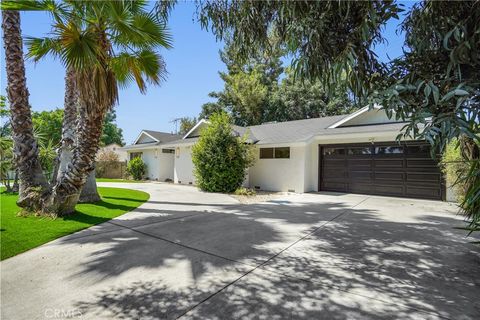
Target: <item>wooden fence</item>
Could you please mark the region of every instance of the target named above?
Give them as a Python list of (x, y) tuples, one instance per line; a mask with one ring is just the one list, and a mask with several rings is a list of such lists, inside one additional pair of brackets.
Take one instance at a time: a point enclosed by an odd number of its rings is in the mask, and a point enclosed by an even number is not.
[(105, 161), (96, 161), (96, 177), (99, 178), (123, 179), (127, 176), (126, 172), (127, 162)]

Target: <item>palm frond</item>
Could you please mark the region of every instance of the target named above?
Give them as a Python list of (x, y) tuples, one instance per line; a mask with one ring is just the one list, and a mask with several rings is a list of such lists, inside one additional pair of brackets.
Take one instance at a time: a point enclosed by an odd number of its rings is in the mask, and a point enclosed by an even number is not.
[(41, 38), (29, 37), (25, 37), (25, 43), (28, 49), (26, 57), (32, 59), (36, 62), (43, 58), (47, 55), (52, 55), (55, 57), (59, 57), (62, 49), (60, 41), (58, 38), (51, 38), (47, 37)]
[(111, 67), (120, 85), (123, 87), (129, 86), (130, 82), (135, 82), (142, 93), (146, 93), (146, 82), (147, 82), (157, 85), (163, 80), (164, 80), (167, 73), (166, 71), (165, 64), (161, 56), (152, 50), (143, 50), (137, 53), (130, 53), (124, 52), (111, 59)]

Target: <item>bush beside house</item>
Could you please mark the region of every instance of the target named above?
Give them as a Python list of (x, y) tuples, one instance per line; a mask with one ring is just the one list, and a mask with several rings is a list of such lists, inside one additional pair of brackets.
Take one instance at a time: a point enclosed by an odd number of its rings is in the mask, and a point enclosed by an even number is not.
[(132, 176), (134, 180), (142, 180), (143, 177), (146, 173), (147, 167), (143, 160), (139, 157), (136, 157), (128, 162), (127, 169), (127, 173)]
[(464, 196), (468, 187), (465, 183), (464, 178), (467, 173), (469, 168), (469, 163), (465, 162), (461, 154), (460, 147), (457, 140), (452, 140), (447, 146), (443, 155), (441, 161), (442, 170), (445, 175), (447, 185), (453, 188), (454, 193), (457, 201), (461, 204), (464, 199)]
[(212, 192), (233, 192), (242, 185), (245, 178), (247, 168), (253, 164), (252, 150), (250, 145), (245, 143), (245, 139), (234, 135), (231, 128), (230, 117), (224, 112), (213, 114), (209, 119), (210, 125), (204, 128), (197, 143), (192, 148), (192, 159), (194, 166), (194, 173), (198, 187), (203, 191)]

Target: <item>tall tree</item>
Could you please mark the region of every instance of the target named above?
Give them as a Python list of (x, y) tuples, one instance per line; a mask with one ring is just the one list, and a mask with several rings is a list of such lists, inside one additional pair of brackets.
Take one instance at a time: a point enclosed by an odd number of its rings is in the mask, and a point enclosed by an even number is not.
[(183, 117), (181, 118), (180, 119), (180, 128), (178, 133), (182, 135), (186, 134), (189, 131), (195, 126), (197, 122), (197, 118), (195, 117)]
[(460, 205), (471, 221), (471, 230), (480, 231), (480, 16), (480, 1), (465, 1), (453, 3), (444, 1), (423, 1), (414, 5), (401, 26), (406, 35), (406, 49), (404, 55), (393, 61), (384, 85), (373, 94), (372, 100), (383, 105), (391, 115), (394, 111), (398, 118), (409, 121), (405, 135), (412, 135), (426, 140), (441, 152), (445, 149), (449, 142), (457, 138), (461, 146), (463, 160), (469, 164), (469, 169), (460, 173), (460, 183), (467, 185), (465, 199)]
[(7, 80), (8, 85), (7, 90), (10, 107), (12, 131), (12, 137), (14, 144), (14, 153), (15, 165), (18, 170), (20, 178), (20, 192), (19, 199), (17, 203), (21, 206), (26, 206), (34, 209), (38, 209), (38, 199), (39, 195), (38, 188), (43, 188), (47, 186), (47, 181), (43, 175), (41, 165), (38, 156), (38, 146), (34, 138), (31, 116), (31, 111), (28, 100), (29, 93), (27, 89), (23, 53), (23, 45), (20, 27), (20, 16), (19, 12), (10, 10), (2, 10), (2, 25), (5, 53)]
[(337, 90), (333, 92), (326, 90), (320, 80), (296, 79), (292, 69), (288, 68), (285, 77), (281, 82), (278, 89), (274, 92), (270, 101), (264, 117), (265, 121), (275, 121), (279, 122), (337, 115), (352, 113), (357, 107), (349, 97), (346, 91), (340, 86)]
[(54, 20), (52, 37), (28, 39), (30, 56), (39, 59), (48, 54), (52, 54), (59, 58), (66, 67), (74, 69), (74, 76), (79, 97), (78, 118), (76, 126), (76, 137), (71, 161), (64, 172), (58, 176), (56, 182), (41, 202), (43, 211), (56, 215), (63, 215), (73, 212), (86, 178), (93, 169), (93, 165), (100, 141), (105, 114), (112, 109), (118, 99), (118, 83), (124, 85), (130, 81), (135, 81), (142, 93), (146, 90), (147, 82), (157, 84), (162, 80), (164, 73), (164, 64), (155, 49), (159, 47), (169, 47), (169, 37), (165, 31), (165, 24), (146, 9), (146, 1), (71, 1), (62, 3), (48, 2), (24, 2), (2, 1), (2, 9), (33, 10), (45, 10), (51, 13)]
[(121, 130), (116, 123), (116, 114), (115, 110), (111, 110), (106, 114), (103, 126), (101, 141), (101, 144), (106, 145), (113, 144), (111, 143), (116, 143), (122, 146), (124, 145), (123, 134), (122, 128)]

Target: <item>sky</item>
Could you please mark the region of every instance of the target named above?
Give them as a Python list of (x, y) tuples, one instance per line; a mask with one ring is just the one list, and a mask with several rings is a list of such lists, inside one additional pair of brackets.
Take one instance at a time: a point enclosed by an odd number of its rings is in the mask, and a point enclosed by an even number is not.
[[(224, 84), (217, 73), (226, 69), (219, 56), (219, 50), (223, 48), (223, 43), (217, 42), (213, 34), (202, 29), (195, 18), (195, 4), (191, 2), (179, 2), (173, 11), (168, 24), (173, 40), (173, 48), (169, 50), (164, 49), (160, 51), (166, 63), (168, 74), (166, 81), (160, 86), (150, 86), (144, 96), (134, 85), (120, 91), (119, 103), (116, 107), (117, 121), (118, 126), (123, 129), (124, 139), (127, 144), (132, 143), (142, 129), (170, 132), (176, 131), (172, 119), (187, 116), (197, 116), (201, 110), (201, 104), (212, 100), (208, 96), (209, 92), (222, 90)], [(27, 85), (30, 93), (30, 103), (34, 111), (50, 110), (63, 107), (65, 70), (59, 61), (49, 57), (37, 63), (26, 60)], [(397, 32), (399, 21), (391, 20), (383, 31), (387, 42), (376, 47), (375, 51), (382, 60), (386, 61), (402, 54), (403, 35)], [(51, 29), (49, 14), (38, 12), (21, 12), (22, 36), (44, 37)], [(6, 96), (6, 77), (4, 63), (4, 51), (1, 45), (0, 52), (1, 77), (0, 82), (1, 94)], [(412, 6), (409, 1), (405, 6)]]

